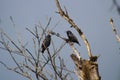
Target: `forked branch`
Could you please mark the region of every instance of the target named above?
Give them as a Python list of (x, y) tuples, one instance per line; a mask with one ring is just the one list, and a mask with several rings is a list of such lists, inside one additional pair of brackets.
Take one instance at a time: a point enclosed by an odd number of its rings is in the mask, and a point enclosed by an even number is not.
[[(67, 11), (65, 8), (65, 11), (63, 11), (58, 0), (55, 0), (57, 8), (58, 8), (58, 12), (56, 12), (62, 16), (60, 17), (63, 17), (71, 26), (72, 27), (77, 31), (84, 42), (88, 52), (89, 60), (86, 60), (79, 57), (79, 56), (75, 54), (71, 54), (71, 57), (75, 64), (77, 68), (76, 73), (79, 79), (82, 80), (101, 80), (101, 78), (98, 71), (98, 66), (97, 62), (96, 62), (98, 57), (96, 56), (92, 56), (92, 54), (91, 50), (90, 45), (87, 39), (81, 30), (74, 22), (69, 16)], [(75, 48), (73, 46), (72, 49), (73, 49), (74, 53), (77, 53)]]
[(69, 16), (66, 10), (66, 13), (63, 11), (60, 5), (58, 0), (55, 0), (56, 4), (57, 7), (59, 12), (58, 12), (71, 26), (72, 27), (76, 29), (76, 31), (77, 31), (84, 42), (87, 49), (89, 58), (93, 57), (92, 56), (92, 54), (91, 50), (90, 45), (87, 39), (81, 30), (74, 22)]

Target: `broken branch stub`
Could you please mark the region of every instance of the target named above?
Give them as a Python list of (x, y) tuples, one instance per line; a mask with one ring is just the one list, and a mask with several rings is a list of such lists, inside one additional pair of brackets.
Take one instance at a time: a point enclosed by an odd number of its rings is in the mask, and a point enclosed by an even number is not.
[(79, 60), (77, 56), (75, 54), (71, 54), (71, 57), (75, 64), (77, 68), (76, 73), (77, 71), (77, 75), (80, 80), (101, 80), (101, 78), (98, 71), (98, 64), (95, 62), (93, 62), (89, 60), (81, 59)]

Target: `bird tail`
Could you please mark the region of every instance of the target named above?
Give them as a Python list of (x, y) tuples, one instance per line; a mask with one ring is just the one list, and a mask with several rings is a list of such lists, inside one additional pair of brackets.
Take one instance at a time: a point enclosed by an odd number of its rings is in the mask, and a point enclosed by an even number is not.
[(42, 47), (40, 51), (43, 53), (44, 53), (45, 49), (42, 49)]
[(78, 45), (81, 46), (81, 45), (78, 41)]
[(43, 53), (44, 53), (44, 50), (40, 51)]

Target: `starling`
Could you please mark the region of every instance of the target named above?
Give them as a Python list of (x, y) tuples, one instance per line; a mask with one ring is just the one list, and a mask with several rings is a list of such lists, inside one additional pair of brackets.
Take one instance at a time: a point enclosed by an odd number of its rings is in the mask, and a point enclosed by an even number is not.
[(51, 40), (51, 35), (48, 34), (43, 41), (42, 45), (41, 48), (42, 46), (42, 51), (40, 52), (44, 53), (45, 50), (49, 47)]
[(66, 31), (68, 37), (70, 42), (74, 42), (78, 44), (79, 45), (81, 44), (79, 43), (77, 38), (76, 37), (72, 32), (68, 30), (69, 31)]

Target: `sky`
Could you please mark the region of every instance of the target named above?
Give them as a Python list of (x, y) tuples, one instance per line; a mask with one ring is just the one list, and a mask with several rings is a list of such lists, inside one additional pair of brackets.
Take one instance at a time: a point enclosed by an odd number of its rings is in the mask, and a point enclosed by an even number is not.
[[(120, 49), (120, 43), (118, 43), (113, 32), (110, 24), (109, 23), (109, 19), (112, 17), (114, 21), (115, 25), (118, 30), (119, 35), (120, 33), (120, 16), (116, 10), (116, 7), (113, 5), (112, 0), (60, 0), (61, 5), (64, 10), (64, 6), (66, 7), (69, 15), (79, 27), (83, 32), (87, 38), (90, 44), (93, 55), (100, 55), (99, 59), (98, 57), (99, 72), (102, 79), (103, 80), (120, 80), (120, 62), (119, 64), (120, 58), (120, 52), (119, 47)], [(3, 29), (12, 39), (17, 41), (16, 36), (17, 38), (17, 32), (19, 32), (23, 41), (23, 43), (28, 42), (30, 42), (32, 38), (28, 32), (25, 28), (34, 29), (35, 25), (40, 23), (41, 22), (43, 26), (46, 26), (47, 22), (50, 17), (52, 18), (50, 26), (50, 30), (59, 20), (60, 22), (58, 25), (53, 31), (57, 32), (66, 37), (66, 35), (65, 31), (70, 30), (77, 36), (82, 46), (80, 48), (78, 45), (74, 45), (79, 49), (82, 57), (86, 59), (88, 58), (87, 51), (84, 44), (82, 40), (74, 29), (70, 28), (70, 25), (56, 13), (57, 9), (54, 0), (0, 0), (0, 29)], [(3, 80), (25, 80), (27, 79), (11, 71), (6, 70), (0, 63), (0, 78)], [(9, 56), (6, 51), (0, 50), (0, 61), (2, 61), (6, 62), (9, 66), (15, 65), (10, 60)], [(64, 53), (72, 53), (72, 49), (71, 51), (67, 44), (63, 51), (61, 51), (61, 55), (63, 55), (68, 58), (68, 64), (70, 63), (71, 65), (71, 62), (69, 62), (69, 55), (71, 54), (63, 54), (65, 50), (66, 52)], [(61, 44), (57, 42), (60, 40), (59, 39), (55, 37), (53, 37), (54, 42), (56, 43), (56, 47), (57, 47)], [(15, 27), (13, 25), (10, 19), (10, 15), (14, 19)], [(116, 1), (120, 4), (119, 0)]]

